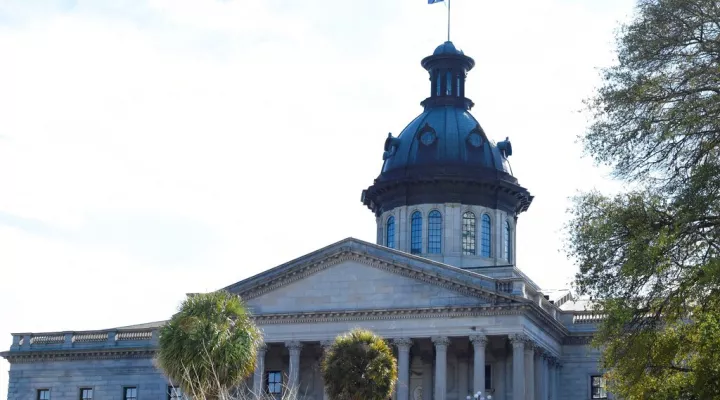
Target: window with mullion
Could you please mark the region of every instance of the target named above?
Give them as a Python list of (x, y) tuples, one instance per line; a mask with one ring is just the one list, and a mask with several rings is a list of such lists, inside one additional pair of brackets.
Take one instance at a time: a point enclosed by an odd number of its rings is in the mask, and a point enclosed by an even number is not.
[(441, 253), (442, 245), (442, 217), (440, 211), (434, 210), (429, 213), (428, 218), (428, 253), (433, 254), (437, 254)]
[(422, 217), (421, 212), (417, 211), (412, 214), (411, 219), (411, 254), (420, 254), (422, 251)]
[(486, 257), (491, 257), (491, 227), (492, 226), (490, 217), (486, 214), (483, 214), (481, 222), (481, 256)]
[(169, 385), (168, 388), (168, 400), (182, 400), (183, 398), (183, 393), (181, 388), (172, 386), (173, 385)]
[(137, 400), (137, 387), (124, 387), (123, 390), (123, 400)]
[(91, 388), (81, 388), (80, 391), (80, 400), (92, 400), (93, 398), (93, 389)]
[(503, 241), (504, 248), (503, 250), (504, 256), (507, 261), (511, 261), (512, 245), (511, 229), (508, 221), (505, 221), (504, 228), (504, 243)]
[(280, 395), (282, 392), (282, 373), (279, 371), (269, 371), (266, 375), (266, 385), (267, 393), (274, 395)]
[(604, 377), (600, 375), (591, 376), (591, 399), (608, 399), (606, 388), (606, 382)]
[(463, 214), (462, 231), (462, 250), (464, 255), (474, 255), (476, 251), (476, 236), (475, 232), (476, 228), (476, 224), (475, 215), (471, 212), (467, 212)]
[(50, 390), (48, 389), (41, 389), (37, 390), (37, 400), (50, 400)]
[(395, 249), (395, 220), (393, 216), (391, 216), (387, 219), (386, 230), (386, 247)]

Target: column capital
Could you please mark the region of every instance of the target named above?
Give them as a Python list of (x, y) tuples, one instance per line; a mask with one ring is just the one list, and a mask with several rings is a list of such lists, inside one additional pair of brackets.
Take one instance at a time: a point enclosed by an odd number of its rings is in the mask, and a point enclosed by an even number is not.
[(443, 336), (435, 336), (437, 337), (432, 337), (431, 340), (435, 345), (436, 347), (445, 346), (445, 347), (449, 345), (450, 341), (449, 337)]
[(488, 343), (488, 339), (487, 336), (480, 334), (476, 335), (473, 335), (469, 336), (469, 340), (475, 347), (479, 346), (483, 346), (484, 347)]
[(285, 345), (289, 350), (294, 351), (298, 351), (302, 349), (303, 345), (300, 341), (287, 341), (286, 340)]
[(524, 347), (533, 345), (533, 343), (527, 335), (523, 334), (509, 334), (508, 337), (514, 349), (515, 348)]
[(558, 365), (559, 363), (559, 362), (558, 358), (550, 354), (549, 354), (546, 356), (549, 366), (554, 367)]
[(404, 337), (402, 338), (396, 338), (392, 339), (392, 343), (396, 346), (397, 346), (399, 350), (408, 350), (412, 347), (413, 342), (411, 338)]
[(262, 343), (258, 345), (257, 350), (258, 353), (264, 353), (266, 352), (268, 347), (266, 343)]

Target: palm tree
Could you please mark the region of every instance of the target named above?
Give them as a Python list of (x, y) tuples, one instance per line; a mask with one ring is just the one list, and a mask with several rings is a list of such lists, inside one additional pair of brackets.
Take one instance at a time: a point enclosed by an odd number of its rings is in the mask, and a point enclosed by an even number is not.
[(396, 360), (390, 347), (382, 338), (367, 330), (355, 329), (344, 335), (337, 337), (324, 356), (322, 362), (322, 373), (326, 386), (327, 393), (331, 400), (387, 400), (393, 392), (397, 376), (397, 365)]
[(181, 305), (178, 312), (160, 331), (157, 364), (168, 377), (185, 392), (197, 400), (208, 399), (218, 399), (235, 387), (254, 372), (257, 350), (263, 341), (260, 332), (252, 320), (242, 300), (237, 296), (224, 291), (191, 295)]

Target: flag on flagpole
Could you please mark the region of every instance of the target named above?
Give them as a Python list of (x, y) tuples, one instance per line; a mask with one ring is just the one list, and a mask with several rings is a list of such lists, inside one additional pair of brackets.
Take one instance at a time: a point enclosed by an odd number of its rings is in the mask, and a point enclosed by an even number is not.
[(428, 0), (428, 4), (433, 4), (445, 1), (443, 0)]

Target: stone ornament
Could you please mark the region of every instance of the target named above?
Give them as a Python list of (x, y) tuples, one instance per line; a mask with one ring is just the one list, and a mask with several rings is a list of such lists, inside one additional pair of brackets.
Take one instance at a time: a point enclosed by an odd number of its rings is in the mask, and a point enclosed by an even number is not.
[(473, 335), (469, 337), (469, 339), (473, 344), (475, 346), (486, 346), (488, 342), (488, 340), (487, 336), (483, 335)]
[(291, 351), (295, 351), (299, 352), (302, 349), (303, 345), (300, 341), (287, 341), (286, 343), (285, 341), (285, 346)]
[(392, 340), (392, 343), (397, 346), (399, 350), (409, 350), (413, 343), (412, 339), (410, 338), (397, 338)]
[(438, 336), (440, 337), (432, 337), (432, 341), (435, 345), (437, 347), (446, 347), (450, 344), (450, 340), (448, 337), (442, 336)]

